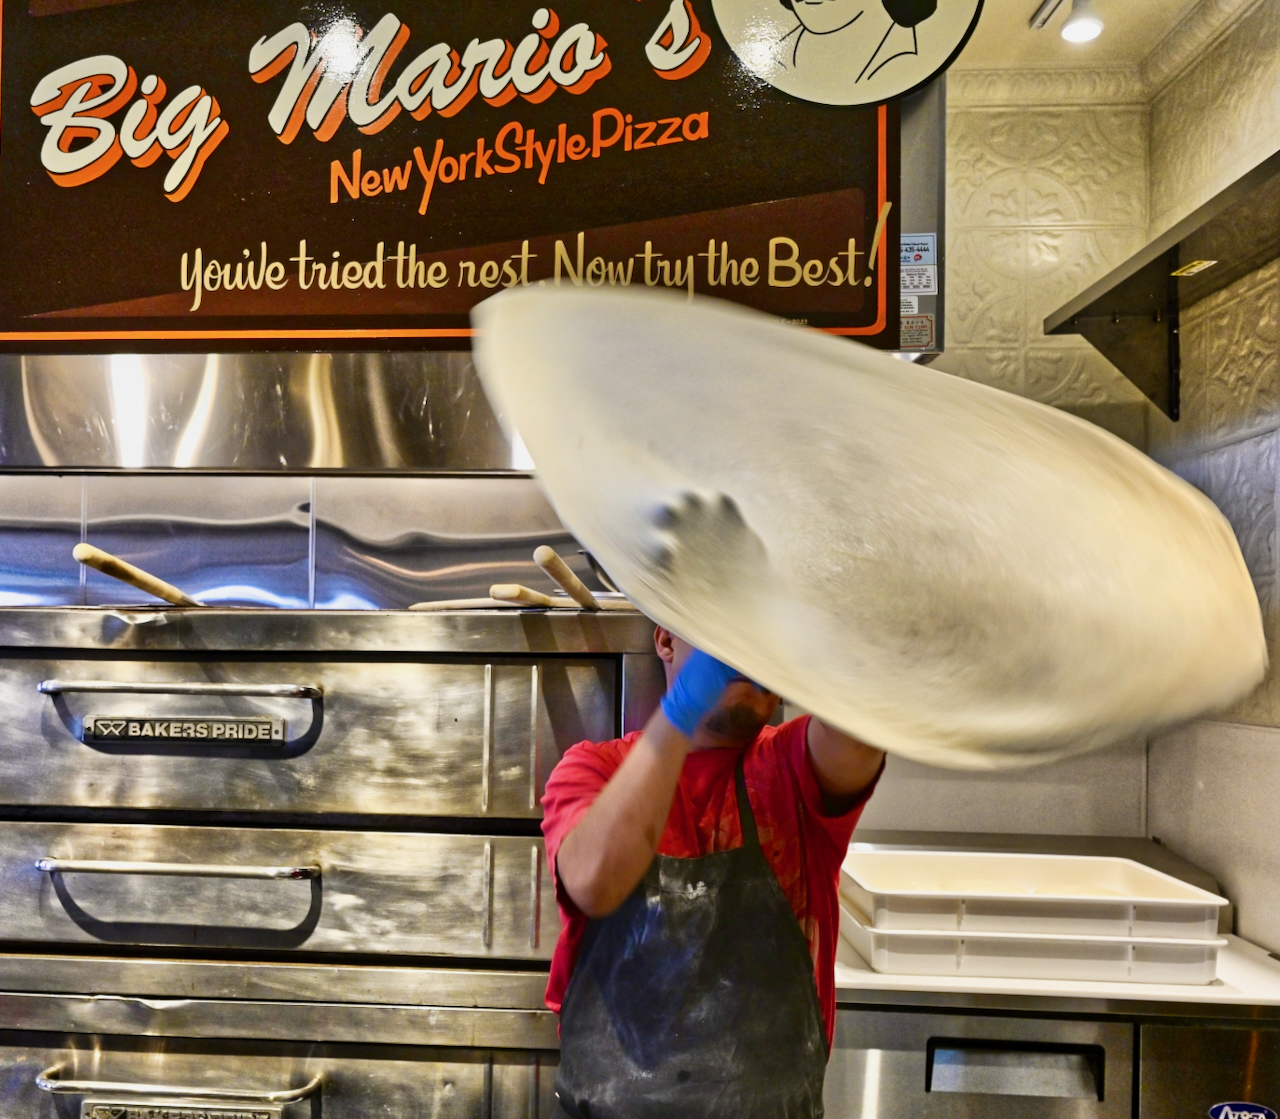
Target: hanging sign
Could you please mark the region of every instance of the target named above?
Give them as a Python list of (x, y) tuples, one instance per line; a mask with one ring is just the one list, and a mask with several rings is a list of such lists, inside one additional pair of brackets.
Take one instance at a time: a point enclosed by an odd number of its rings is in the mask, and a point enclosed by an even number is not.
[(888, 349), (898, 347), (898, 122), (896, 104), (824, 104), (763, 68), (736, 31), (746, 0), (559, 0), (554, 7), (513, 0), (445, 4), (414, 0), (336, 5), (257, 0), (17, 0), (3, 5), (0, 137), (0, 348), (12, 351), (468, 347), (472, 305), (513, 285), (643, 286), (719, 296)]
[(900, 96), (922, 86), (953, 62), (977, 26), (984, 0), (713, 0), (714, 11), (727, 39), (747, 69), (779, 89), (803, 99), (829, 105), (865, 105)]

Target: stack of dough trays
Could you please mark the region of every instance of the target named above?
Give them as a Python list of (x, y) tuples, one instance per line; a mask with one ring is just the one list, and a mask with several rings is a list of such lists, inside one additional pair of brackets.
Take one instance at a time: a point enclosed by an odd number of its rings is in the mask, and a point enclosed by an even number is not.
[(1126, 858), (934, 851), (858, 851), (855, 846), (843, 862), (840, 887), (841, 933), (874, 970), (888, 973), (1093, 981), (1204, 984), (1215, 979), (1218, 949), (1227, 943), (1217, 937), (1218, 910), (1227, 900)]

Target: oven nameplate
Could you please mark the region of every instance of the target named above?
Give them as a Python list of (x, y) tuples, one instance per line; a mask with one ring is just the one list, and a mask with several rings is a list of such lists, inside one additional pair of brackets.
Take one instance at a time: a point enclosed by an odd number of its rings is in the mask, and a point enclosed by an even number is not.
[(132, 1098), (122, 1099), (96, 1098), (83, 1100), (80, 1119), (282, 1119), (282, 1105), (238, 1104), (221, 1101), (201, 1101), (197, 1099), (156, 1099), (152, 1100)]
[(134, 715), (88, 715), (83, 722), (83, 740), (86, 744), (130, 742), (224, 742), (265, 741), (284, 742), (285, 720), (275, 717), (175, 717), (167, 714), (162, 716)]

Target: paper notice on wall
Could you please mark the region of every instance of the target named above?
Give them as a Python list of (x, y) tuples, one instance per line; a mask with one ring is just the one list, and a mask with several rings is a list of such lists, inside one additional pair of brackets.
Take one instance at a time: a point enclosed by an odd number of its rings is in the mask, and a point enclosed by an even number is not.
[(900, 235), (901, 257), (901, 265), (905, 267), (911, 265), (936, 265), (936, 234), (932, 233), (924, 234), (904, 234)]
[(903, 350), (927, 350), (933, 348), (935, 340), (935, 316), (926, 314), (925, 315), (905, 316), (901, 318), (899, 347)]
[(919, 297), (915, 295), (902, 295), (900, 298), (900, 314), (905, 315), (916, 315), (919, 311)]
[(901, 281), (900, 290), (902, 294), (929, 295), (937, 295), (937, 265), (902, 265), (901, 270)]

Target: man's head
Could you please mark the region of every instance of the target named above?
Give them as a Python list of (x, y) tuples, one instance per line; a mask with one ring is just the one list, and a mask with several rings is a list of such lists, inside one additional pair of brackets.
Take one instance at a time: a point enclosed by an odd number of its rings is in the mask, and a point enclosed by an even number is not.
[[(729, 683), (720, 701), (704, 719), (695, 732), (693, 739), (693, 749), (724, 748), (744, 748), (750, 745), (772, 717), (779, 702), (778, 696), (759, 687), (745, 678), (738, 678)], [(668, 689), (695, 647), (659, 625), (655, 630), (655, 650), (664, 663)]]

